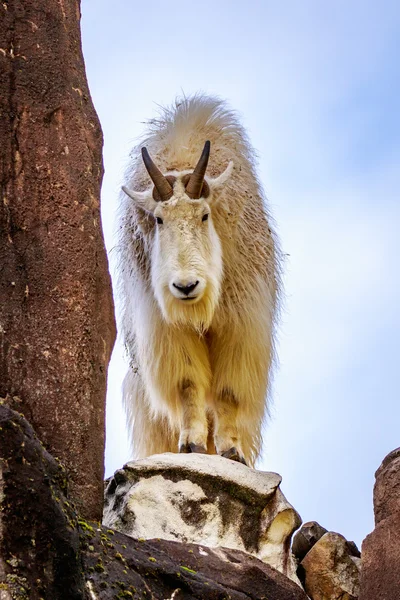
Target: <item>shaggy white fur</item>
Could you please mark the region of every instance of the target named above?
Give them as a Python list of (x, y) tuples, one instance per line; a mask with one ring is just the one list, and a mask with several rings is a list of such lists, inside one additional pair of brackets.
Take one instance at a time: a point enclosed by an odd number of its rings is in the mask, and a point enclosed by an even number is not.
[[(123, 394), (131, 435), (134, 456), (138, 458), (158, 453), (193, 447), (208, 448), (208, 452), (243, 457), (252, 466), (261, 450), (261, 427), (266, 413), (274, 354), (274, 335), (280, 284), (280, 253), (255, 170), (254, 152), (236, 114), (217, 98), (196, 95), (177, 101), (172, 108), (162, 109), (160, 118), (149, 121), (147, 134), (133, 151), (120, 206), (119, 253), (119, 296), (123, 301), (119, 331), (124, 341), (131, 363), (123, 385)], [(181, 178), (195, 167), (206, 140), (211, 140), (211, 151), (206, 180), (210, 188), (210, 196), (193, 201), (187, 196)], [(152, 197), (152, 186), (140, 154), (141, 146), (146, 146), (155, 163), (163, 173), (176, 176), (172, 199), (156, 203)], [(187, 301), (178, 286), (196, 284)]]

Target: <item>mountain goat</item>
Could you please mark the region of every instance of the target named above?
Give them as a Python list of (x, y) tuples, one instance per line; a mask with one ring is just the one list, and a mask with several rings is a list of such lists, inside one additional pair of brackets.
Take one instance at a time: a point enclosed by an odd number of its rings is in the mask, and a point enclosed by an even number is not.
[(160, 118), (149, 121), (147, 135), (133, 151), (121, 198), (119, 229), (121, 315), (120, 330), (131, 364), (123, 385), (123, 394), (135, 457), (170, 451), (215, 453), (253, 466), (261, 448), (261, 430), (266, 411), (274, 353), (274, 334), (280, 283), (280, 254), (255, 170), (254, 152), (236, 115), (219, 99), (198, 95), (178, 101), (171, 109), (162, 109)]

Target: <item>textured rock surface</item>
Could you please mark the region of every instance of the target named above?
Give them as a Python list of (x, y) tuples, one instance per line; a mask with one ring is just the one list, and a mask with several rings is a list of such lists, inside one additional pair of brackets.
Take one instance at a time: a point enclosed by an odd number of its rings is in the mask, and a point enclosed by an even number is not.
[(360, 558), (350, 556), (347, 540), (340, 534), (332, 532), (327, 532), (313, 546), (301, 562), (301, 566), (304, 570), (305, 580), (305, 590), (312, 600), (358, 600), (360, 584)]
[(161, 540), (135, 540), (89, 521), (78, 520), (73, 504), (68, 501), (65, 470), (43, 447), (24, 418), (7, 407), (0, 407), (0, 600), (113, 600), (120, 598), (131, 598), (220, 600), (224, 599), (239, 600), (307, 600), (304, 592), (286, 577), (255, 558), (239, 551), (224, 549), (212, 550), (193, 545)]
[(389, 454), (383, 461), (376, 473), (376, 481), (374, 489), (374, 506), (376, 527), (372, 533), (365, 538), (362, 547), (362, 571), (360, 600), (400, 600), (400, 447)]
[(21, 599), (38, 600), (42, 598), (49, 600), (79, 600), (84, 598), (85, 584), (80, 560), (78, 524), (75, 513), (67, 498), (66, 474), (64, 468), (45, 450), (24, 418), (7, 407), (0, 405), (0, 591), (0, 600)]
[(73, 497), (80, 502), (80, 511), (93, 518), (101, 518), (104, 438), (104, 407), (107, 366), (115, 334), (110, 282), (101, 230), (99, 200), (102, 175), (102, 132), (89, 95), (81, 49), (79, 1), (14, 0), (0, 3), (0, 312), (0, 395), (30, 420), (48, 449), (65, 463), (69, 472)]
[(106, 599), (125, 598), (167, 600), (307, 600), (307, 596), (301, 588), (279, 572), (254, 557), (240, 551), (220, 548), (213, 550), (207, 547), (164, 540), (134, 540), (124, 535), (105, 528), (98, 530), (88, 524), (85, 529), (86, 533), (85, 549), (83, 556), (88, 589), (95, 595), (90, 598)]
[(314, 520), (303, 524), (300, 530), (295, 535), (293, 539), (292, 550), (295, 557), (300, 561), (301, 561), (313, 546), (327, 531), (327, 530)]
[(301, 524), (300, 517), (283, 495), (279, 487), (281, 480), (278, 474), (255, 471), (241, 464), (216, 456), (196, 454), (173, 454), (167, 453), (130, 463), (115, 473), (106, 490), (103, 524), (136, 538), (158, 538), (196, 543), (211, 547), (226, 547), (245, 551), (255, 556), (297, 581), (294, 562), (290, 550), (290, 542), (293, 531)]
[(376, 481), (374, 488), (374, 505), (375, 523), (378, 524), (385, 519), (394, 515), (400, 513), (400, 448), (397, 448), (386, 456), (375, 475)]

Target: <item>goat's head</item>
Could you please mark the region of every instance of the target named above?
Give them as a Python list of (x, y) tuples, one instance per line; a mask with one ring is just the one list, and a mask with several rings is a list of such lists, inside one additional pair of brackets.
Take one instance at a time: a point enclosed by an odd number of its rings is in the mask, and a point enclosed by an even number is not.
[(152, 250), (151, 263), (152, 284), (155, 296), (166, 320), (171, 323), (190, 324), (199, 329), (209, 326), (219, 298), (223, 270), (221, 244), (213, 223), (212, 210), (217, 201), (218, 191), (228, 179), (232, 171), (233, 163), (229, 163), (227, 169), (216, 179), (205, 179), (211, 143), (207, 141), (197, 165), (192, 173), (176, 173), (164, 176), (151, 159), (146, 148), (142, 148), (142, 156), (147, 170), (155, 186), (144, 192), (136, 192), (123, 187), (124, 192), (130, 196), (138, 206), (153, 216), (156, 222), (156, 227)]

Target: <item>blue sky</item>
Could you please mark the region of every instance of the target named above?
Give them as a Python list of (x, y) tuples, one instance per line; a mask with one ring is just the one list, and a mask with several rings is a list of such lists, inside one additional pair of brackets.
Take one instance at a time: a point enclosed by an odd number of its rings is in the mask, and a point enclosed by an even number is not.
[[(155, 114), (157, 104), (168, 104), (183, 91), (188, 95), (199, 90), (225, 98), (239, 111), (259, 156), (259, 170), (287, 257), (284, 281), (286, 294), (279, 343), (280, 368), (275, 379), (273, 416), (265, 432), (265, 454), (258, 468), (280, 472), (283, 477), (283, 491), (305, 520), (317, 520), (324, 526), (360, 543), (373, 527), (372, 496), (374, 472), (387, 452), (400, 445), (399, 363), (400, 305), (399, 267), (400, 185), (400, 8), (397, 2), (292, 2), (205, 0), (200, 5), (176, 0), (154, 2), (82, 0), (82, 36), (89, 86), (103, 127), (105, 174), (102, 195), (103, 227), (108, 251), (112, 250), (116, 201), (129, 151), (143, 127), (142, 122)], [(110, 367), (107, 418), (106, 470), (108, 476), (129, 459), (120, 390), (125, 368), (121, 347), (117, 344)]]

